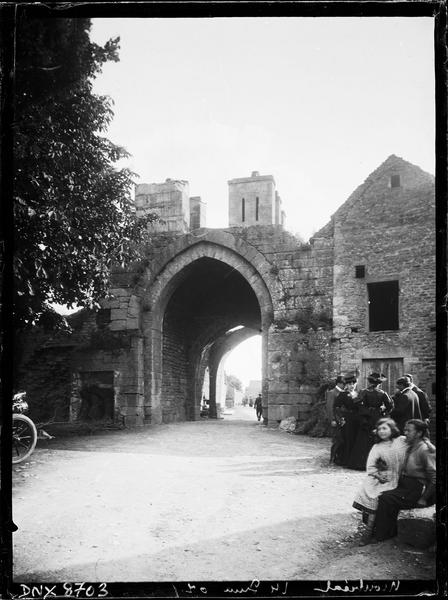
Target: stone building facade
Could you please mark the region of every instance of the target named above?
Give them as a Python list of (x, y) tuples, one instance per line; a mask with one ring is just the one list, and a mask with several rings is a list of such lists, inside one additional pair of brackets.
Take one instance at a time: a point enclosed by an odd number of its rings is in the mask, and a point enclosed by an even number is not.
[[(343, 371), (358, 369), (361, 388), (370, 369), (379, 369), (386, 374), (393, 389), (396, 377), (410, 371), (434, 401), (435, 363), (435, 205), (433, 176), (393, 154), (361, 184), (309, 243), (304, 244), (282, 227), (281, 204), (273, 177), (258, 175), (229, 181), (229, 229), (204, 229), (203, 202), (197, 197), (189, 199), (187, 182), (169, 180), (163, 184), (141, 184), (136, 191), (137, 212), (158, 210), (165, 222), (157, 226), (151, 246), (146, 249), (146, 260), (126, 270), (117, 269), (113, 276), (112, 299), (105, 300), (97, 313), (83, 311), (72, 318), (74, 333), (29, 343), (22, 365), (20, 385), (28, 390), (30, 404), (48, 409), (49, 399), (42, 398), (42, 388), (61, 390), (60, 415), (67, 419), (103, 417), (123, 420), (129, 425), (199, 419), (204, 376), (208, 368), (211, 415), (216, 404), (216, 382), (222, 358), (241, 341), (259, 333), (262, 337), (262, 394), (266, 421), (271, 425), (290, 415), (306, 420), (319, 385)], [(65, 368), (45, 384), (45, 365), (56, 355)]]

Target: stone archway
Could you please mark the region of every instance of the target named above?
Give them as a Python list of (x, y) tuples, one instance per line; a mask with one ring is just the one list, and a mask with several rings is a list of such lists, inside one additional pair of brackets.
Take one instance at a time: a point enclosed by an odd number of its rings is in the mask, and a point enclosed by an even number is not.
[(271, 294), (265, 280), (252, 262), (233, 249), (205, 240), (201, 240), (181, 250), (165, 263), (155, 277), (148, 277), (143, 296), (143, 310), (142, 323), (145, 349), (144, 358), (144, 377), (145, 419), (153, 423), (197, 419), (200, 399), (197, 395), (201, 387), (198, 377), (205, 349), (210, 347), (234, 326), (241, 325), (260, 331), (263, 338), (263, 379), (267, 390), (267, 337), (273, 314)]
[(210, 417), (216, 417), (217, 392), (218, 380), (218, 372), (223, 361), (228, 354), (241, 343), (249, 338), (261, 333), (261, 331), (250, 327), (245, 326), (235, 331), (230, 331), (219, 337), (208, 349), (207, 355), (205, 359), (209, 368), (210, 386)]

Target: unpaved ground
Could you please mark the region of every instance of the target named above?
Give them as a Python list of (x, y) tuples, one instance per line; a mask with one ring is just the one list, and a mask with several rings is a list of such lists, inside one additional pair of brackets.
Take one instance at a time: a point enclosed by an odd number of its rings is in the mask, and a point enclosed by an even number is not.
[(253, 420), (253, 410), (248, 407), (224, 419), (156, 426), (134, 431), (110, 432), (80, 437), (61, 438), (41, 443), (29, 462), (14, 467), (14, 520), (20, 529), (14, 534), (14, 577), (16, 582), (43, 581), (189, 581), (344, 579), (434, 579), (434, 554), (398, 546), (394, 541), (361, 548), (356, 543), (359, 513), (350, 507), (354, 492), (364, 474), (327, 466), (329, 440), (297, 436), (263, 427), (256, 420), (240, 421), (237, 417), (248, 416)]

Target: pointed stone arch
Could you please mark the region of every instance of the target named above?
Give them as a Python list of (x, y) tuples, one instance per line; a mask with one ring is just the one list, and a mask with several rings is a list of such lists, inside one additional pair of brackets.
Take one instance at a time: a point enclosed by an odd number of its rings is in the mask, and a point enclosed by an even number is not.
[[(271, 291), (274, 287), (269, 271), (271, 266), (259, 252), (236, 241), (234, 237), (222, 232), (202, 236), (198, 239), (193, 236), (184, 236), (164, 251), (163, 256), (153, 268), (151, 272), (146, 273), (141, 283), (143, 307), (142, 324), (144, 343), (144, 378), (145, 420), (155, 423), (162, 423), (162, 385), (164, 374), (163, 342), (164, 338), (164, 320), (166, 308), (173, 294), (188, 278), (192, 265), (203, 259), (211, 259), (238, 273), (251, 289), (258, 303), (260, 314), (260, 328), (263, 340), (263, 380), (267, 388), (267, 339), (269, 327), (273, 319), (273, 304)], [(199, 345), (203, 348), (215, 341), (235, 324), (225, 321), (213, 323), (203, 332)], [(196, 418), (193, 410), (185, 418)], [(193, 394), (194, 385), (189, 385), (189, 393)], [(198, 366), (194, 365), (190, 378)], [(236, 246), (243, 248), (242, 252), (237, 251)]]
[(218, 381), (218, 374), (221, 369), (221, 364), (225, 357), (235, 348), (244, 341), (261, 333), (255, 329), (248, 327), (244, 327), (236, 331), (228, 332), (224, 335), (219, 337), (211, 346), (208, 353), (209, 372), (210, 382), (210, 412), (212, 416), (216, 416), (217, 389)]

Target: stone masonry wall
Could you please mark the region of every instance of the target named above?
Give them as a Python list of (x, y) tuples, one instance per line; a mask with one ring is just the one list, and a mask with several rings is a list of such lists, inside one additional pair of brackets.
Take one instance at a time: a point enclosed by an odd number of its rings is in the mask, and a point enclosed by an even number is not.
[(307, 418), (316, 390), (335, 371), (335, 347), (332, 340), (333, 239), (317, 238), (310, 244), (302, 244), (296, 237), (279, 227), (259, 227), (231, 228), (232, 234), (257, 248), (271, 265), (271, 273), (278, 279), (280, 292), (274, 301), (274, 321), (269, 329), (268, 342), (268, 365), (269, 419), (274, 423), (288, 416), (295, 416), (302, 420)]
[[(270, 420), (276, 421), (291, 414), (306, 419), (315, 389), (328, 370), (327, 365), (331, 352), (331, 275), (332, 247), (328, 240), (315, 240), (312, 245), (300, 245), (295, 237), (278, 227), (257, 226), (248, 228), (232, 228), (230, 232), (238, 244), (242, 243), (259, 251), (269, 267), (269, 275), (275, 283), (274, 319), (267, 336), (267, 383)], [(144, 265), (137, 265), (125, 271), (117, 268), (113, 279), (112, 298), (103, 302), (103, 307), (110, 310), (110, 322), (101, 328), (96, 323), (94, 315), (89, 315), (71, 341), (77, 348), (71, 351), (70, 365), (73, 373), (112, 371), (117, 374), (116, 412), (127, 419), (128, 424), (139, 423), (149, 417), (142, 408), (145, 402), (142, 376), (143, 344), (140, 321), (142, 297), (136, 286), (143, 268), (154, 268), (157, 258), (173, 240), (180, 239), (178, 234), (162, 233), (155, 236)], [(189, 359), (194, 364), (194, 357), (189, 357), (187, 346), (196, 340), (188, 340), (189, 333), (168, 318), (164, 324), (162, 412), (164, 421), (181, 420), (185, 418), (186, 394), (191, 387), (187, 383)], [(71, 384), (71, 405), (79, 404), (79, 380), (75, 377)]]
[(29, 406), (29, 416), (37, 423), (44, 423), (50, 421), (68, 421), (69, 415), (71, 384), (71, 365), (69, 353), (57, 347), (53, 348), (40, 347), (34, 350), (30, 356), (30, 362), (25, 362), (18, 374), (16, 391), (27, 391), (26, 400)]
[[(393, 155), (358, 188), (347, 202), (334, 216), (334, 336), (339, 340), (341, 366), (342, 370), (361, 369), (363, 359), (369, 361), (378, 358), (403, 359), (403, 373), (412, 372), (417, 383), (431, 395), (435, 374), (435, 281), (434, 184), (432, 176)], [(367, 283), (399, 280), (399, 330), (369, 331)], [(355, 278), (355, 265), (365, 265), (365, 278)], [(390, 188), (391, 175), (400, 175), (401, 187)]]
[(163, 422), (184, 421), (186, 418), (186, 412), (187, 396), (189, 391), (188, 380), (188, 352), (186, 336), (182, 328), (182, 324), (167, 316), (164, 323), (163, 354), (162, 406), (162, 414)]

